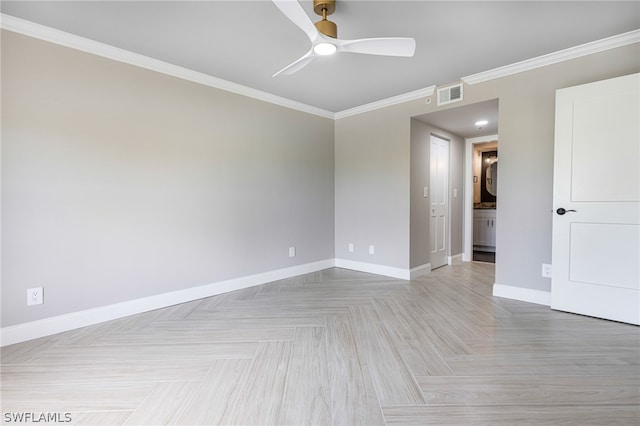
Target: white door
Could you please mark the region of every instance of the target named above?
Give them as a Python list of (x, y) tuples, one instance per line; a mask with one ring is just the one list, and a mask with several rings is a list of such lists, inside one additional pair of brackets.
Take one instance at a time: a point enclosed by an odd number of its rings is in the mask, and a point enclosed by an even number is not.
[(430, 191), (431, 197), (430, 232), (430, 262), (432, 269), (440, 267), (447, 264), (448, 234), (448, 186), (449, 164), (449, 141), (433, 135), (431, 135), (430, 140), (431, 145), (430, 154)]
[(640, 325), (640, 73), (627, 76), (559, 90), (556, 95), (556, 119), (554, 165), (553, 268), (551, 306), (554, 309)]

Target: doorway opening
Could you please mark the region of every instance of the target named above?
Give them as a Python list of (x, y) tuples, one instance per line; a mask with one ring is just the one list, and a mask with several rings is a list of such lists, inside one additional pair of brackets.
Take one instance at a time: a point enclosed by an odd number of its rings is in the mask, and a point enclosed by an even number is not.
[(471, 174), (473, 178), (473, 218), (472, 222), (473, 228), (472, 236), (473, 254), (472, 261), (495, 263), (497, 218), (496, 217), (498, 174), (498, 143), (496, 135), (494, 140), (484, 142), (476, 140), (473, 144)]
[(482, 136), (466, 139), (465, 166), (465, 244), (463, 260), (468, 261), (477, 261), (495, 263), (496, 251), (498, 192), (498, 134)]
[[(473, 261), (473, 189), (472, 154), (470, 141), (477, 138), (482, 138), (482, 142), (498, 139), (498, 98), (467, 105), (442, 109), (419, 116), (411, 117), (411, 161), (410, 268), (426, 267), (433, 269), (438, 262), (431, 263), (433, 259), (431, 247), (434, 236), (431, 230), (432, 208), (431, 170), (430, 135), (437, 135), (449, 141), (449, 165), (447, 194), (448, 202), (448, 220), (444, 235), (447, 241), (446, 258), (449, 265), (464, 261)], [(497, 165), (493, 170), (489, 169), (489, 182), (496, 182), (496, 188), (488, 188), (497, 194)], [(488, 256), (495, 257), (495, 250)], [(484, 180), (487, 176), (485, 171)]]

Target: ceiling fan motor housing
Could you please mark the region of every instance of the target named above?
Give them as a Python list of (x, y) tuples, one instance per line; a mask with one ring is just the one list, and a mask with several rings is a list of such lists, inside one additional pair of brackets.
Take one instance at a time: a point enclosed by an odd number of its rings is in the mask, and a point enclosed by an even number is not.
[(319, 15), (322, 16), (322, 20), (315, 23), (315, 25), (319, 32), (325, 35), (333, 38), (337, 38), (337, 25), (333, 22), (326, 19), (326, 17), (332, 14), (335, 10), (335, 0), (314, 0), (314, 12)]
[(320, 32), (325, 35), (333, 38), (337, 38), (337, 27), (335, 23), (331, 21), (327, 20), (323, 20), (316, 22), (315, 25), (319, 32)]

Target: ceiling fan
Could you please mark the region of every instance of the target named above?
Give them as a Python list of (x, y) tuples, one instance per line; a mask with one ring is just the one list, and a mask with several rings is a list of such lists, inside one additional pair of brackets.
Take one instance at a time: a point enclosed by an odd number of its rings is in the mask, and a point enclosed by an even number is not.
[(326, 18), (335, 11), (335, 0), (314, 0), (314, 12), (323, 18), (314, 24), (297, 0), (273, 0), (274, 4), (281, 10), (283, 14), (307, 34), (312, 44), (311, 48), (306, 54), (273, 75), (273, 77), (283, 74), (293, 74), (307, 65), (317, 56), (329, 55), (338, 52), (345, 52), (391, 56), (410, 57), (414, 55), (416, 43), (413, 38), (397, 37), (373, 38), (350, 40), (337, 39), (337, 25)]

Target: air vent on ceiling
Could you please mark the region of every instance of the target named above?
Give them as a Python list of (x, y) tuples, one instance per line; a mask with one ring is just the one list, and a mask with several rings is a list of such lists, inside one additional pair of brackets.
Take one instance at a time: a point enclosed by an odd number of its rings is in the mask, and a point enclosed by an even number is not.
[(438, 89), (437, 94), (437, 105), (443, 105), (454, 102), (461, 101), (463, 98), (463, 87), (462, 83), (456, 85)]

